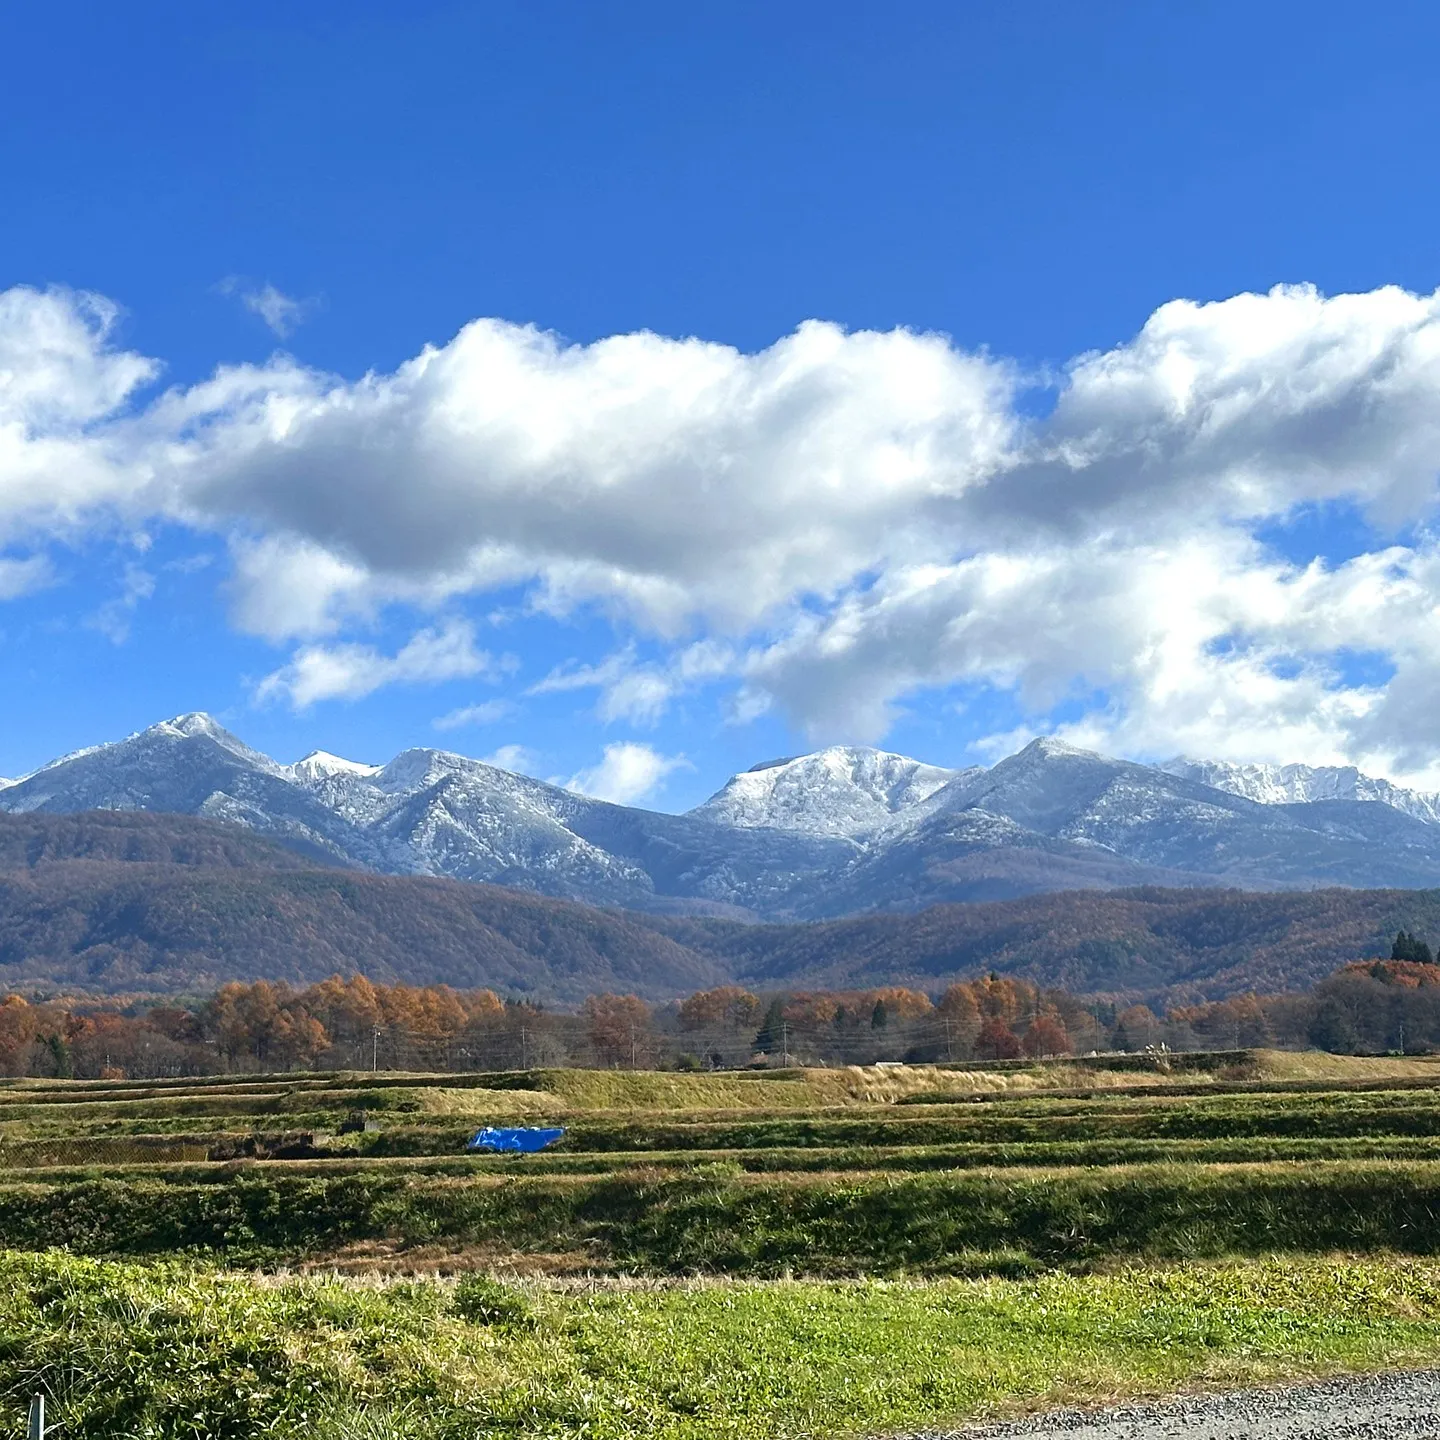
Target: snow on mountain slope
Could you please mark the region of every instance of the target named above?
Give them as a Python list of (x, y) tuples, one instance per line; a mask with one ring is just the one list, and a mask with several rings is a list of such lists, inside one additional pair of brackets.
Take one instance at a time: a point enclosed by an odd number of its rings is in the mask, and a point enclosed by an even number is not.
[(1157, 768), (1265, 804), (1305, 803), (1332, 800), (1380, 802), (1426, 823), (1440, 823), (1440, 795), (1400, 787), (1387, 780), (1366, 775), (1354, 767), (1313, 767), (1300, 764), (1274, 765), (1195, 760), (1178, 757)]
[(1036, 741), (973, 780), (946, 788), (931, 801), (939, 810), (978, 809), (1005, 816), (1034, 833), (1077, 844), (1096, 847), (1139, 864), (1208, 877), (1254, 889), (1337, 884), (1380, 887), (1440, 884), (1440, 830), (1390, 808), (1344, 800), (1269, 806), (1155, 767), (1114, 760), (1048, 739)]
[(158, 724), (118, 742), (83, 749), (62, 757), (0, 792), (0, 809), (14, 813), (65, 813), (88, 810), (143, 810), (196, 815), (233, 822), (328, 857), (380, 869), (396, 868), (392, 857), (295, 784), (285, 768), (248, 746), (207, 715), (187, 714)]
[(915, 814), (933, 794), (958, 777), (983, 772), (946, 769), (871, 748), (835, 746), (804, 756), (770, 762), (733, 777), (721, 790), (689, 814), (729, 825), (746, 828), (766, 827), (856, 838), (871, 836), (904, 817)]
[(291, 766), (284, 767), (293, 778), (303, 783), (313, 783), (337, 774), (345, 774), (369, 777), (376, 775), (382, 767), (349, 760), (322, 750), (315, 750)]
[[(950, 770), (872, 748), (836, 747), (745, 771), (688, 814), (673, 815), (610, 804), (451, 752), (421, 747), (376, 767), (318, 751), (287, 767), (253, 750), (205, 714), (167, 720), (120, 742), (78, 751), (0, 789), (0, 811), (53, 813), (135, 809), (205, 816), (240, 824), (312, 854), (381, 871), (488, 881), (604, 905), (769, 918), (813, 918), (1058, 889), (1165, 884), (1225, 884), (1268, 889), (1312, 885), (1440, 886), (1440, 802), (1350, 773), (1252, 767), (1146, 766), (1109, 758), (1044, 738), (988, 769)], [(1234, 791), (1248, 785), (1267, 802)]]
[(409, 853), (418, 869), (455, 878), (492, 881), (600, 903), (666, 908), (667, 901), (686, 902), (679, 907), (764, 913), (784, 908), (789, 890), (849, 859), (855, 850), (849, 841), (799, 834), (750, 833), (709, 819), (664, 814), (606, 803), (451, 752), (428, 749), (406, 750), (372, 776), (335, 772), (309, 784), (316, 797), (354, 824)]
[(566, 826), (565, 815), (574, 797), (559, 788), (457, 754), (426, 748), (404, 751), (387, 765), (370, 771), (332, 769), (305, 782), (317, 799), (358, 827), (411, 855), (414, 868), (426, 873), (516, 885), (553, 894), (617, 904), (642, 904), (653, 896), (653, 885), (644, 870), (589, 843)]

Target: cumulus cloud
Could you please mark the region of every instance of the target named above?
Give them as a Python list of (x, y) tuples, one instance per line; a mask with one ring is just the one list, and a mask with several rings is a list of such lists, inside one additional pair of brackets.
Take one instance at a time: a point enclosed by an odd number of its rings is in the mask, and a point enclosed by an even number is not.
[(310, 645), (298, 650), (287, 665), (262, 679), (255, 689), (257, 701), (285, 699), (298, 711), (325, 699), (358, 700), (387, 685), (429, 683), (496, 673), (501, 666), (490, 654), (477, 648), (474, 626), (465, 620), (452, 620), (441, 626), (418, 631), (396, 654), (387, 656), (369, 645), (350, 643), (332, 646)]
[(682, 756), (666, 757), (648, 745), (635, 742), (618, 742), (605, 745), (600, 762), (561, 782), (568, 788), (593, 798), (623, 805), (636, 804), (653, 796), (661, 787), (666, 777), (675, 770), (689, 764)]
[(592, 599), (661, 633), (675, 633), (693, 619), (742, 628), (806, 592), (833, 593), (860, 569), (929, 544), (918, 508), (928, 497), (975, 482), (1001, 460), (1012, 429), (1009, 367), (959, 352), (935, 335), (856, 333), (814, 322), (755, 356), (714, 344), (639, 334), (572, 347), (534, 329), (481, 320), (390, 374), (347, 384), (293, 369), (225, 373), (172, 402), (192, 437), (166, 457), (186, 504), (210, 517), (302, 539), (364, 567), (380, 587), (428, 584), (447, 594), (519, 580), (538, 581), (537, 604), (558, 612)]
[(67, 538), (114, 508), (153, 508), (163, 502), (152, 489), (153, 473), (102, 422), (116, 415), (130, 398), (159, 373), (157, 362), (113, 347), (120, 309), (105, 298), (84, 292), (17, 287), (0, 293), (0, 542), (35, 536)]
[[(391, 604), (438, 612), (501, 587), (527, 586), (529, 609), (558, 616), (592, 606), (621, 633), (610, 659), (552, 671), (537, 691), (595, 691), (600, 719), (652, 724), (681, 693), (719, 679), (741, 684), (736, 714), (777, 706), (817, 738), (878, 739), (912, 696), (940, 688), (1005, 690), (1038, 728), (1063, 704), (1073, 734), (1135, 753), (1192, 752), (1281, 759), (1347, 759), (1409, 775), (1440, 767), (1430, 716), (1440, 700), (1440, 562), (1432, 533), (1440, 459), (1440, 298), (1390, 289), (1328, 298), (1303, 285), (1208, 304), (1166, 303), (1125, 343), (1061, 366), (1048, 413), (1017, 402), (1029, 378), (1008, 362), (914, 331), (854, 332), (813, 321), (754, 355), (713, 343), (636, 333), (576, 346), (532, 328), (481, 319), (390, 372), (344, 381), (282, 356), (136, 403), (156, 365), (116, 348), (114, 306), (67, 292), (11, 291), (0, 297), (0, 543), (151, 514), (227, 537), (235, 560), (230, 594), (236, 624), (269, 640), (307, 642), (260, 690), (300, 705), (398, 683), (480, 672), (488, 662), (448, 626), (426, 630), (394, 657), (341, 637)], [(1262, 539), (1307, 506), (1347, 505), (1371, 525), (1351, 559), (1296, 565)]]
[(1391, 286), (1365, 294), (1326, 298), (1311, 286), (1291, 286), (1208, 304), (1176, 300), (1155, 311), (1134, 341), (1110, 351), (1081, 357), (1070, 366), (1053, 414), (1027, 437), (1014, 465), (969, 499), (972, 515), (1013, 535), (1020, 524), (1068, 534), (1099, 524), (1129, 533), (1208, 520), (1252, 521), (1285, 514), (1304, 502), (1342, 498), (1362, 504), (1383, 524), (1402, 524), (1429, 512), (1434, 503), (1440, 440), (1440, 295), (1417, 296)]
[(346, 621), (373, 616), (376, 605), (369, 576), (361, 566), (334, 554), (317, 544), (294, 536), (240, 536), (232, 542), (233, 574), (228, 586), (232, 599), (232, 618), (240, 630), (275, 642), (336, 633)]

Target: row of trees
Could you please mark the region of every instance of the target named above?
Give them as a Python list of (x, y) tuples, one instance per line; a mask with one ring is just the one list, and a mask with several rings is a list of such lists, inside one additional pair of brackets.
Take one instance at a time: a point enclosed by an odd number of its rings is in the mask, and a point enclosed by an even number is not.
[(906, 987), (757, 994), (736, 985), (714, 988), (656, 1007), (632, 995), (594, 994), (572, 1013), (504, 1000), (492, 991), (374, 984), (361, 976), (335, 977), (299, 991), (279, 983), (228, 984), (200, 1004), (115, 1006), (89, 1001), (32, 1002), (14, 994), (0, 1001), (0, 1074), (152, 1078), (171, 1075), (319, 1068), (472, 1070), (564, 1066), (713, 1068), (1038, 1057), (1166, 1046), (1176, 1050), (1309, 1045), (1346, 1052), (1440, 1049), (1440, 964), (1402, 959), (1348, 965), (1307, 994), (1239, 997), (1157, 1013), (1145, 1005), (1116, 1006), (998, 976), (951, 986), (937, 997)]
[(752, 1065), (867, 1064), (883, 1060), (931, 1061), (1010, 1058), (1157, 1045), (1167, 1039), (1167, 1025), (1142, 1005), (1119, 1009), (999, 976), (950, 987), (936, 998), (905, 987), (757, 994), (734, 985), (707, 990), (668, 1005), (652, 1006), (632, 995), (592, 995), (573, 1013), (501, 999), (494, 991), (375, 984), (361, 976), (335, 977), (301, 990), (270, 982), (228, 984), (197, 1005), (115, 1005), (79, 1000), (36, 1003), (13, 994), (0, 1002), (0, 1073), (114, 1078), (318, 1068), (474, 1070), (555, 1066), (730, 1068)]

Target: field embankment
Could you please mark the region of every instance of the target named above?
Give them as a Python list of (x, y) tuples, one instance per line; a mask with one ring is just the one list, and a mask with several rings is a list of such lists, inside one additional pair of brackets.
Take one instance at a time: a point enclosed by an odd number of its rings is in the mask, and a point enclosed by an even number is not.
[[(545, 1070), (464, 1075), (332, 1074), (217, 1077), (201, 1081), (20, 1082), (0, 1087), (0, 1422), (16, 1429), (27, 1395), (45, 1389), (65, 1435), (349, 1440), (476, 1436), (777, 1440), (938, 1427), (1050, 1405), (1399, 1365), (1440, 1365), (1440, 1065), (1425, 1059), (1359, 1061), (1253, 1052), (1199, 1056), (707, 1075)], [(483, 1122), (559, 1121), (564, 1141), (536, 1157), (469, 1156), (464, 1141)]]
[[(99, 1256), (195, 1254), (262, 1264), (378, 1261), (401, 1266), (412, 1252), (428, 1264), (655, 1275), (864, 1275), (1012, 1273), (1140, 1258), (1173, 1259), (1291, 1251), (1440, 1252), (1440, 1068), (1432, 1061), (1345, 1061), (1261, 1053), (961, 1067), (887, 1067), (702, 1076), (561, 1070), (451, 1076), (259, 1076), (190, 1083), (20, 1083), (0, 1089), (0, 1245), (22, 1250), (56, 1245)], [(465, 1138), (483, 1122), (558, 1121), (568, 1130), (560, 1146), (534, 1158), (467, 1156)]]

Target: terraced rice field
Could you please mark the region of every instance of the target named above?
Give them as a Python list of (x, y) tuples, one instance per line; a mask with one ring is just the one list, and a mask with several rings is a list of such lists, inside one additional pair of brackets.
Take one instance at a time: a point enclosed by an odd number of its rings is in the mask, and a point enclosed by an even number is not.
[[(25, 1399), (43, 1387), (64, 1436), (232, 1436), (791, 1437), (919, 1431), (1051, 1405), (1440, 1361), (1440, 1061), (1352, 1061), (1257, 1052), (1161, 1061), (688, 1075), (568, 1071), (465, 1075), (276, 1075), (149, 1083), (9, 1082), (0, 1092), (0, 1433), (19, 1433)], [(564, 1124), (562, 1144), (539, 1156), (467, 1156), (463, 1141), (481, 1123)]]
[[(200, 1254), (255, 1264), (415, 1264), (458, 1270), (477, 1264), (544, 1273), (877, 1275), (1007, 1273), (1121, 1257), (1181, 1258), (1336, 1249), (1429, 1254), (1440, 1242), (1440, 1064), (1428, 1060), (1325, 1062), (1326, 1076), (1304, 1074), (1317, 1060), (1258, 1052), (1147, 1064), (1126, 1060), (946, 1070), (924, 1067), (697, 1076), (562, 1070), (469, 1075), (272, 1075), (169, 1082), (14, 1082), (0, 1089), (0, 1244), (22, 1250), (51, 1244), (98, 1255)], [(464, 1141), (479, 1124), (517, 1121), (565, 1125), (562, 1144), (539, 1156), (467, 1156)]]

